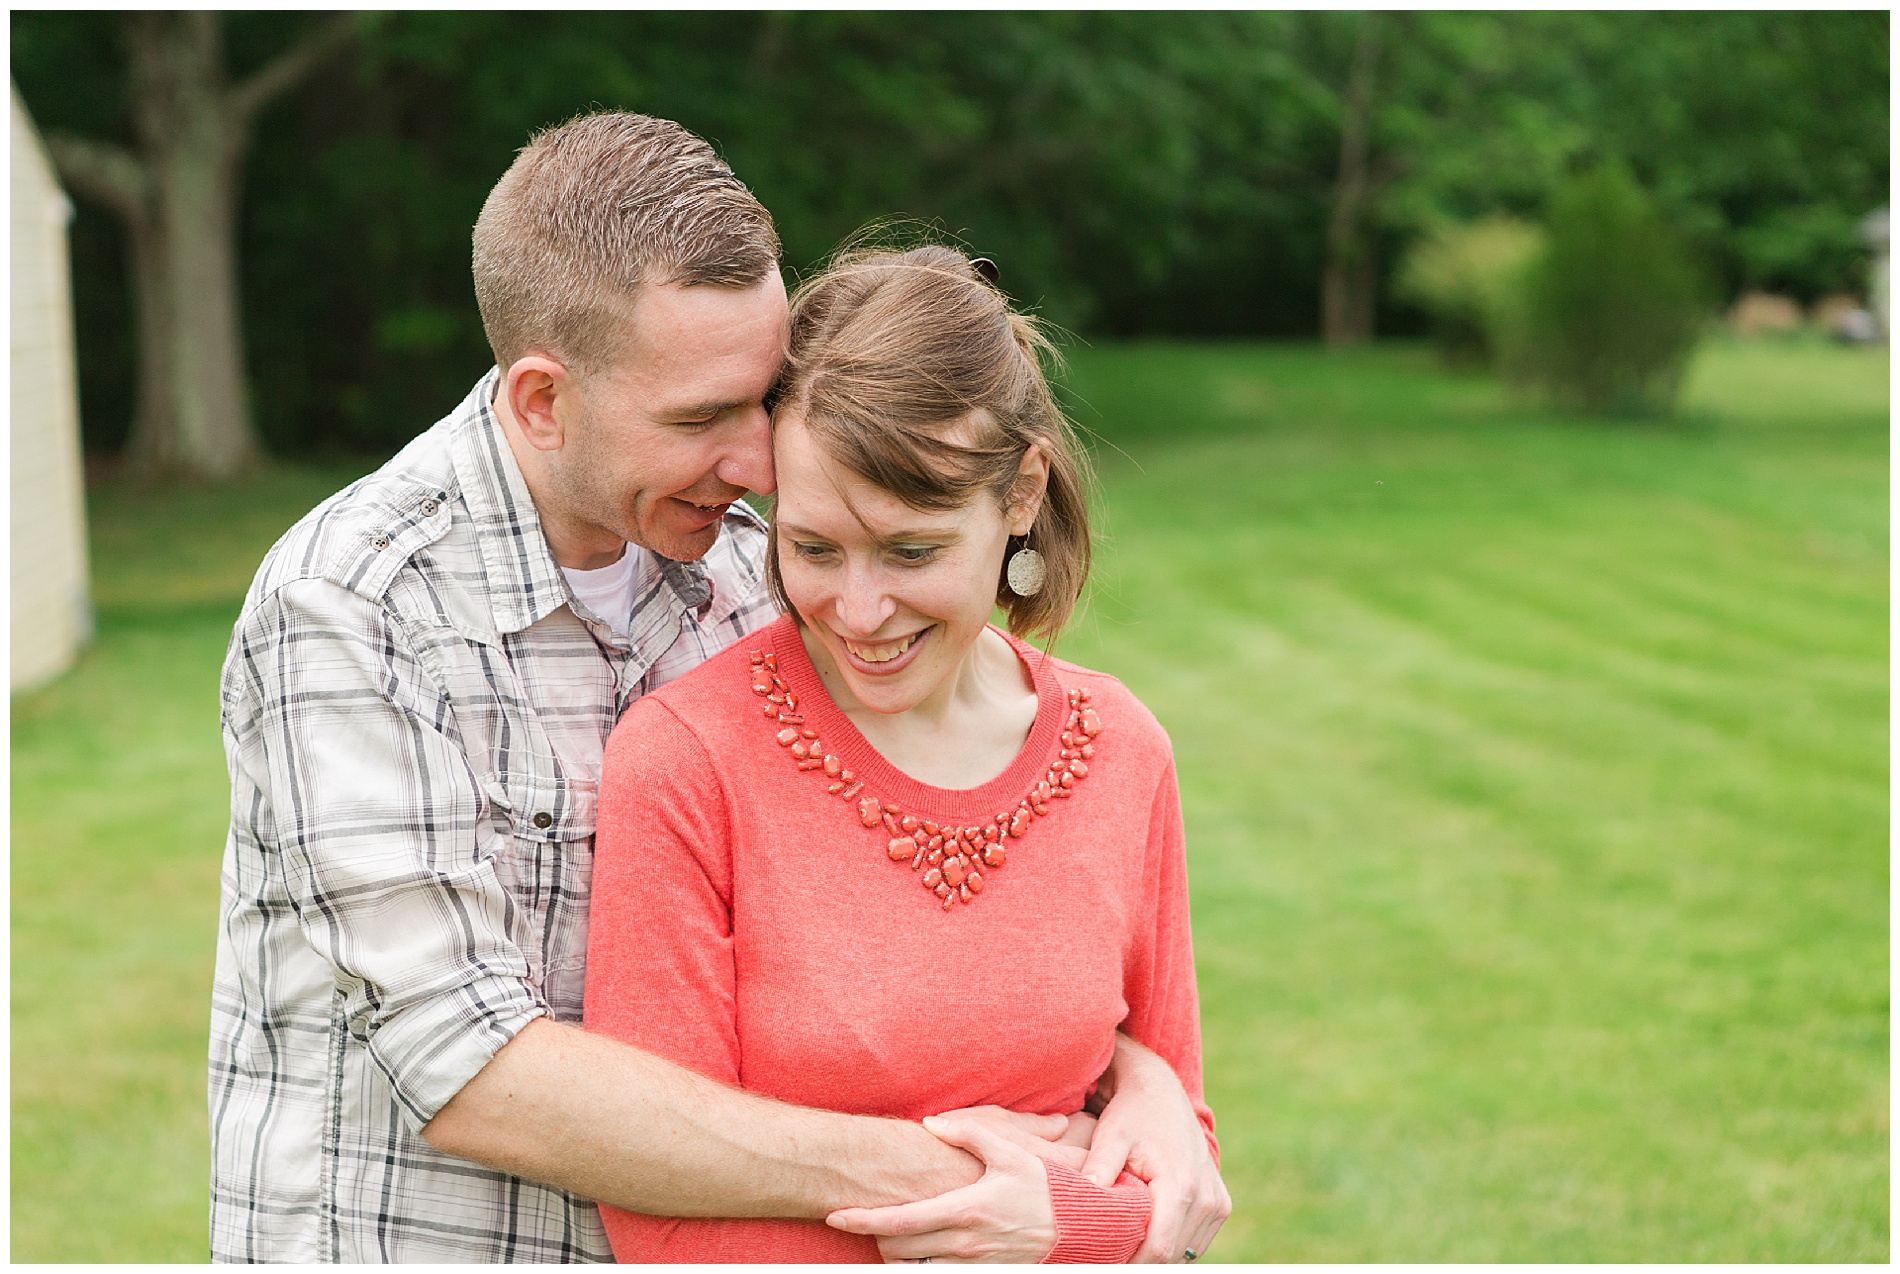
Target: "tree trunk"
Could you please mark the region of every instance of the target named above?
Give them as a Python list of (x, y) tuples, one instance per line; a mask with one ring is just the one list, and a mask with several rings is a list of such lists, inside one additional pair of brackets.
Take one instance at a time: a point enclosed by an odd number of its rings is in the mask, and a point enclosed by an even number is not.
[(1375, 264), (1365, 228), (1365, 207), (1369, 190), (1368, 157), (1374, 77), (1379, 51), (1377, 13), (1362, 13), (1342, 105), (1340, 162), (1334, 205), (1328, 227), (1326, 260), (1322, 281), (1322, 332), (1327, 345), (1334, 348), (1364, 342), (1372, 337), (1376, 281)]
[(1376, 306), (1379, 256), (1370, 228), (1362, 220), (1351, 257), (1347, 283), (1346, 312), (1346, 326), (1349, 342), (1356, 343), (1370, 341), (1374, 333), (1374, 315)]
[(227, 478), (251, 466), (259, 457), (245, 391), (235, 255), (237, 142), (227, 108), (219, 16), (202, 12), (136, 12), (127, 18), (135, 123), (147, 169), (150, 195), (151, 259), (139, 273), (156, 295), (140, 301), (139, 311), (155, 320), (141, 334), (141, 366), (163, 366), (163, 384), (149, 397), (156, 413), (135, 423), (133, 454), (152, 470)]
[(141, 207), (138, 217), (128, 218), (129, 278), (135, 305), (138, 360), (137, 405), (125, 448), (132, 472), (157, 477), (169, 468), (170, 441), (174, 436), (171, 381), (169, 314), (163, 302), (164, 290), (158, 234), (149, 208)]
[(77, 192), (101, 200), (118, 212), (127, 227), (139, 346), (138, 410), (128, 447), (137, 471), (149, 477), (172, 473), (215, 479), (229, 478), (254, 465), (261, 456), (249, 410), (244, 371), (236, 244), (241, 163), (255, 115), (268, 101), (291, 87), (352, 36), (356, 18), (342, 14), (238, 85), (229, 85), (224, 67), (221, 18), (216, 12), (138, 11), (124, 18), (135, 151), (58, 134), (47, 139), (63, 179)]

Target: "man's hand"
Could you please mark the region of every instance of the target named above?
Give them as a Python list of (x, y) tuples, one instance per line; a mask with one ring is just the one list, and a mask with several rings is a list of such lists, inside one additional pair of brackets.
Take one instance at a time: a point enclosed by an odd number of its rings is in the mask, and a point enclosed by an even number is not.
[(1232, 1209), (1231, 1199), (1220, 1177), (1196, 1113), (1172, 1068), (1156, 1054), (1119, 1033), (1108, 1085), (1113, 1093), (1100, 1115), (1082, 1173), (1101, 1186), (1111, 1186), (1123, 1168), (1148, 1182), (1155, 1207), (1148, 1236), (1133, 1260), (1137, 1263), (1167, 1263), (1184, 1261), (1188, 1250), (1203, 1256)]
[[(914, 1203), (875, 1209), (845, 1209), (830, 1214), (827, 1223), (846, 1232), (877, 1237), (880, 1254), (888, 1263), (928, 1259), (934, 1263), (1038, 1263), (1054, 1249), (1058, 1235), (1043, 1159), (1002, 1131), (1017, 1129), (1016, 1119), (1063, 1120), (1059, 1117), (1023, 1117), (989, 1106), (925, 1119), (923, 1126), (946, 1143), (974, 1154), (985, 1163), (985, 1175), (975, 1184)], [(1080, 1154), (1079, 1148), (1040, 1142), (1050, 1152)], [(996, 1121), (991, 1112), (1010, 1117)]]

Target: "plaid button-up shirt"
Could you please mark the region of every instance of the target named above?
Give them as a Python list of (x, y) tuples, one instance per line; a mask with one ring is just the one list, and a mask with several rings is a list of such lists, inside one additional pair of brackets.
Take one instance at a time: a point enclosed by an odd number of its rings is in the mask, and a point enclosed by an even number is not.
[(260, 568), (236, 626), (222, 677), (222, 712), (232, 791), (212, 1017), (209, 1078), (212, 1141), (211, 1252), (219, 1261), (611, 1261), (595, 1206), (588, 1201), (435, 1152), (417, 1132), (530, 1019), (579, 1023), (597, 790), (605, 738), (632, 699), (687, 671), (776, 614), (762, 580), (764, 524), (738, 504), (701, 563), (671, 562), (637, 548), (639, 589), (626, 640), (574, 598), (551, 555), (526, 487), (491, 410), (492, 371), (458, 408), (380, 469), (316, 508), (279, 541)]

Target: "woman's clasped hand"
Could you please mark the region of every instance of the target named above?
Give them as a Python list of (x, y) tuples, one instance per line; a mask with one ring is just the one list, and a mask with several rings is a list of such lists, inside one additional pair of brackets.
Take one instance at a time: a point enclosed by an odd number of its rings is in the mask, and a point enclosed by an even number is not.
[[(1105, 1187), (1114, 1183), (1127, 1167), (1129, 1142), (1098, 1134), (1098, 1119), (1084, 1112), (1069, 1116), (1030, 1116), (987, 1105), (924, 1119), (923, 1125), (946, 1143), (968, 1151), (984, 1163), (985, 1175), (973, 1185), (921, 1202), (871, 1209), (840, 1209), (826, 1219), (835, 1228), (876, 1238), (884, 1260), (977, 1263), (1033, 1263), (1042, 1261), (1055, 1246), (1054, 1215), (1048, 1204), (1046, 1163), (1059, 1164)], [(1148, 1240), (1132, 1259), (1133, 1263), (1169, 1263), (1199, 1259), (1231, 1211), (1231, 1201), (1202, 1140), (1182, 1156), (1189, 1169), (1148, 1179), (1156, 1211)], [(1158, 1183), (1165, 1176), (1179, 1176), (1184, 1186), (1166, 1193)], [(1141, 1142), (1166, 1148), (1165, 1127)]]
[(845, 1232), (876, 1237), (879, 1252), (886, 1261), (1039, 1263), (1054, 1249), (1058, 1236), (1049, 1194), (1045, 1157), (1065, 1159), (1071, 1168), (1080, 1170), (1086, 1152), (1079, 1146), (1013, 1135), (977, 1110), (925, 1118), (922, 1125), (940, 1139), (977, 1157), (984, 1164), (984, 1175), (972, 1185), (927, 1200), (877, 1209), (843, 1209), (828, 1216), (827, 1223)]

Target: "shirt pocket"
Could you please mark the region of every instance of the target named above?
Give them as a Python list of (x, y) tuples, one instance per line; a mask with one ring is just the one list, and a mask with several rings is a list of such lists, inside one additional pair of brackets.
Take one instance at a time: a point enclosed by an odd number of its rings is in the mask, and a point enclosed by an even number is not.
[(502, 774), (496, 778), (490, 800), (498, 822), (507, 821), (506, 833), (493, 860), (497, 876), (514, 903), (514, 936), (527, 959), (530, 972), (557, 1021), (580, 1022), (598, 788), (594, 782)]

